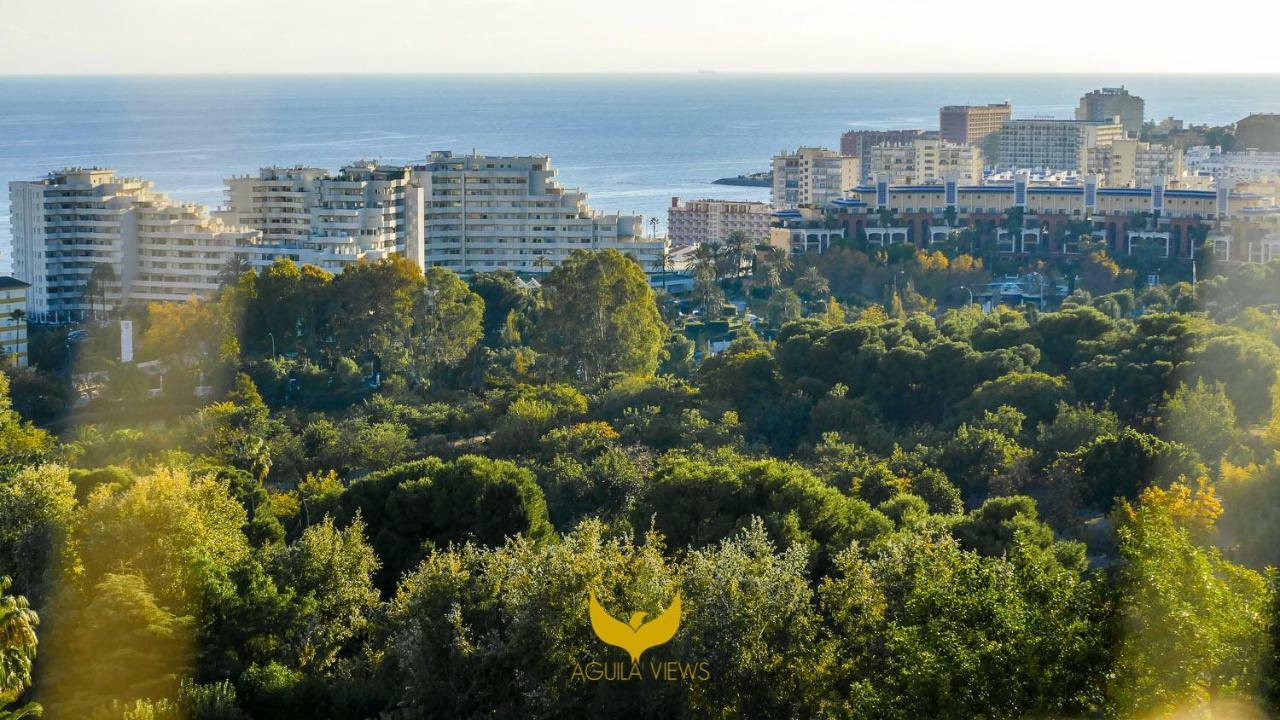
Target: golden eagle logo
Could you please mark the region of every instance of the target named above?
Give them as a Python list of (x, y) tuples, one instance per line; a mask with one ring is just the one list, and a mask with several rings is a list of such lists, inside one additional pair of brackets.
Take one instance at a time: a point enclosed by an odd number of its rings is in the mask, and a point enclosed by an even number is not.
[(677, 592), (668, 608), (647, 623), (643, 622), (647, 612), (635, 612), (625, 624), (611, 616), (599, 603), (593, 590), (589, 599), (589, 615), (594, 632), (605, 643), (624, 649), (630, 656), (633, 663), (637, 663), (645, 650), (668, 642), (675, 634), (679, 626), (681, 615), (681, 598)]

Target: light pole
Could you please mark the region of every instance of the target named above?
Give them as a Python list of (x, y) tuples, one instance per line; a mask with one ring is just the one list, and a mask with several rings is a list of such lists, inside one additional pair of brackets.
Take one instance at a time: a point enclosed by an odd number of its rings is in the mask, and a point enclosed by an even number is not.
[(898, 277), (906, 273), (906, 270), (900, 270), (895, 273), (893, 278), (894, 294), (897, 295), (899, 291), (898, 286)]
[(968, 294), (969, 298), (967, 306), (972, 306), (974, 303), (974, 296), (972, 291), (969, 287), (961, 285), (959, 289), (965, 290)]
[(276, 359), (276, 349), (274, 337), (273, 333), (269, 331), (268, 334), (271, 341), (272, 357), (273, 361), (277, 360)]

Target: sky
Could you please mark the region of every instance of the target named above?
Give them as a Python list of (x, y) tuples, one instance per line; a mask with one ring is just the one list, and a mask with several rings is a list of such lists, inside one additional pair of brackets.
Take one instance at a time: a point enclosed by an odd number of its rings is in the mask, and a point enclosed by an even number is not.
[(989, 72), (1280, 73), (1280, 52), (1275, 51), (1276, 11), (1270, 2), (1125, 2), (1121, 0), (977, 0), (941, 2), (918, 0), (451, 0), (0, 0), (0, 74), (309, 73), (398, 73), (763, 72)]

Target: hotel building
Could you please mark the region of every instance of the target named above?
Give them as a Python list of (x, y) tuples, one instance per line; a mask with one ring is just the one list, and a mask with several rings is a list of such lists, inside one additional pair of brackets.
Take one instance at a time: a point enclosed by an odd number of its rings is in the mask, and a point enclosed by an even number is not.
[(768, 239), (771, 221), (770, 209), (767, 203), (707, 199), (683, 202), (677, 197), (673, 197), (668, 213), (668, 237), (673, 246), (683, 246), (714, 242), (724, 242), (733, 232), (743, 232), (754, 244)]
[(1144, 122), (1144, 100), (1140, 97), (1131, 94), (1123, 87), (1118, 88), (1104, 88), (1092, 91), (1082, 97), (1075, 113), (1075, 118), (1082, 121), (1107, 122), (1118, 117), (1125, 133), (1137, 137), (1141, 132)]
[(1124, 129), (1120, 123), (1054, 119), (1021, 119), (1006, 121), (999, 132), (999, 160), (1001, 165), (1019, 168), (1033, 168), (1053, 170), (1077, 170), (1083, 172), (1088, 168), (1088, 150), (1109, 144), (1124, 137)]
[(775, 156), (772, 163), (773, 177), (772, 204), (775, 209), (792, 209), (803, 206), (821, 206), (842, 196), (844, 192), (858, 184), (860, 175), (860, 160), (825, 148), (803, 147), (791, 153), (784, 152)]
[(1008, 101), (1001, 103), (976, 106), (960, 105), (945, 106), (940, 109), (939, 116), (940, 138), (950, 143), (980, 146), (984, 140), (1000, 130), (1004, 123), (1012, 118), (1012, 105)]

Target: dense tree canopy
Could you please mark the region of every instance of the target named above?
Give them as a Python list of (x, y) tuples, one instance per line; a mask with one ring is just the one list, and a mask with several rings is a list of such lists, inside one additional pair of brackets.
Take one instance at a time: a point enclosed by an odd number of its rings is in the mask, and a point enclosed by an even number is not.
[[(0, 714), (40, 703), (52, 717), (125, 718), (715, 717), (726, 718), (1137, 718), (1278, 710), (1275, 567), (1280, 558), (1280, 301), (1272, 265), (1193, 285), (1124, 289), (1133, 268), (1087, 260), (1116, 287), (1070, 295), (1059, 309), (976, 308), (946, 293), (983, 269), (965, 253), (836, 246), (814, 258), (736, 246), (700, 258), (714, 305), (654, 293), (636, 261), (614, 252), (581, 252), (534, 284), (505, 271), (464, 278), (397, 258), (355, 264), (337, 275), (284, 262), (238, 275), (214, 299), (140, 308), (141, 352), (166, 374), (163, 385), (99, 359), (104, 390), (42, 429), (20, 414), (39, 403), (11, 402), (12, 389), (38, 387), (16, 372), (0, 374), (0, 578)], [(672, 679), (595, 680), (592, 673), (630, 672), (627, 653), (591, 632), (590, 595), (620, 622), (645, 623), (681, 599), (681, 624), (670, 641), (644, 650), (639, 669), (671, 667)]]

